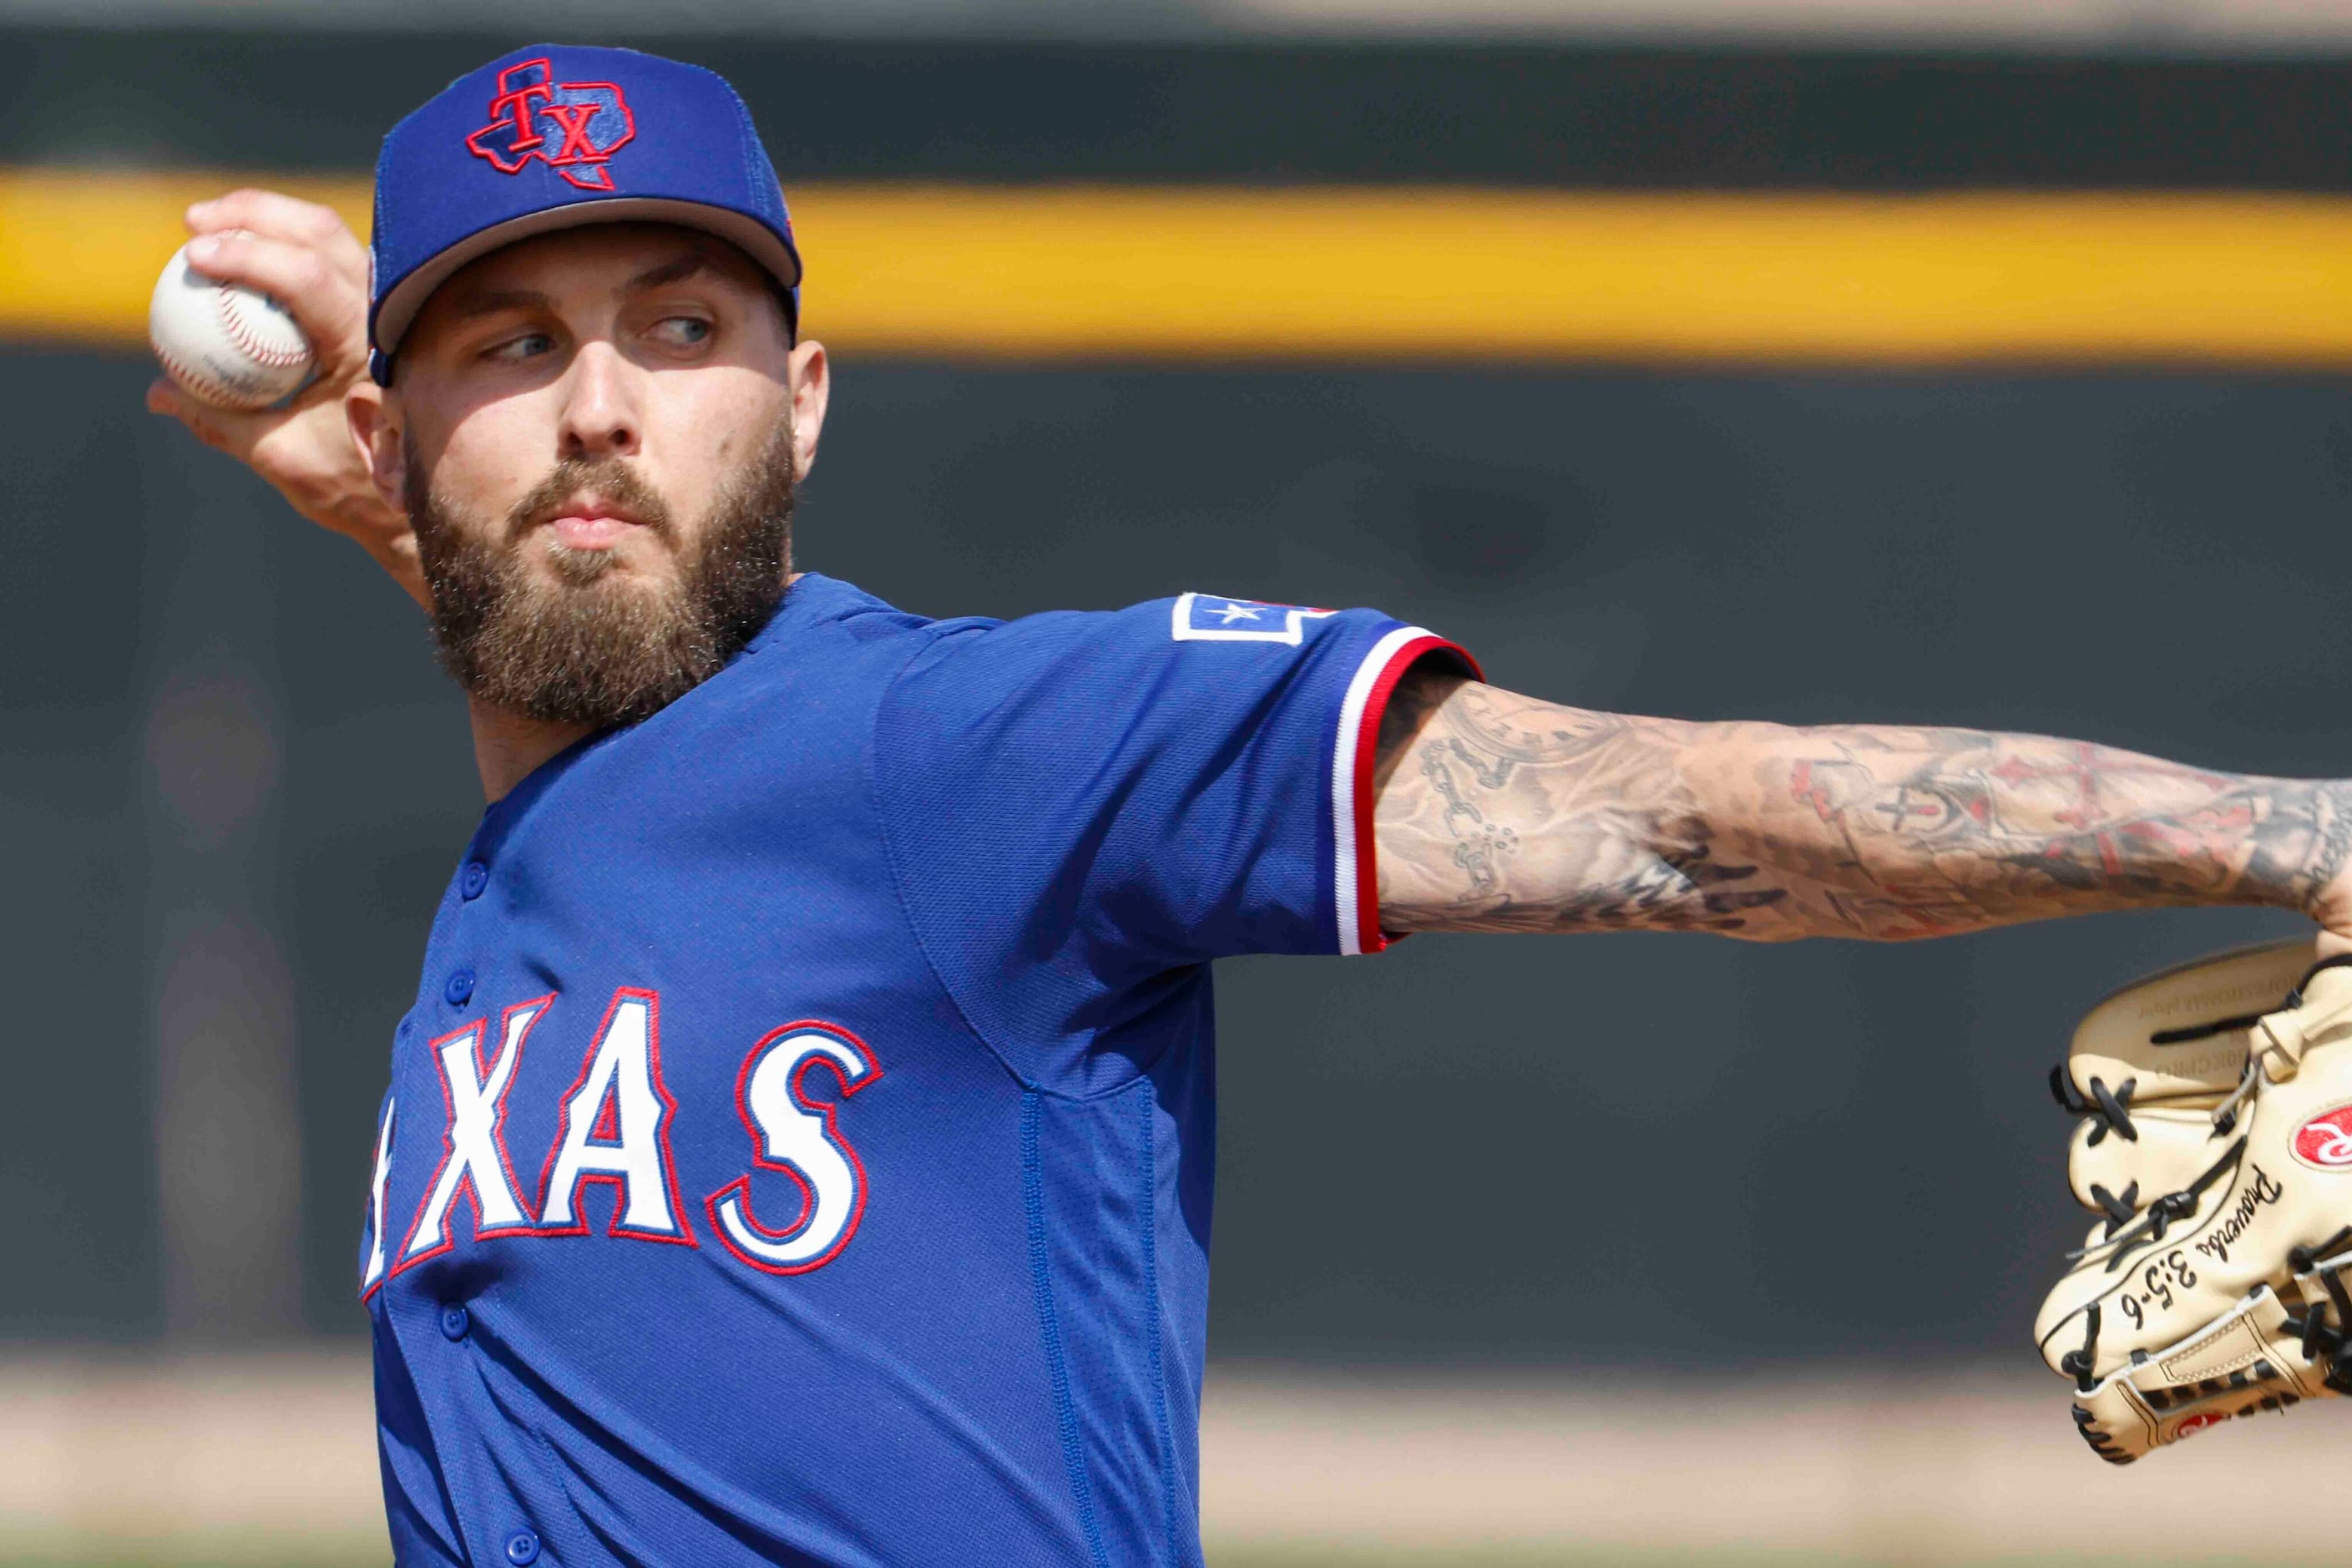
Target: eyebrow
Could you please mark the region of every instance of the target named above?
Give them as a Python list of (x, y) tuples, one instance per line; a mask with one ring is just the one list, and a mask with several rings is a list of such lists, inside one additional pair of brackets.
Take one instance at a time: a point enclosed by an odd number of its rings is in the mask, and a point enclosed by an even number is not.
[[(451, 302), (451, 314), (458, 321), (506, 311), (551, 309), (552, 300), (546, 293), (528, 289), (470, 290)], [(630, 294), (657, 288), (705, 272), (716, 275), (719, 269), (709, 257), (699, 251), (690, 251), (635, 275), (621, 287), (620, 293)]]
[(548, 308), (551, 303), (550, 297), (539, 291), (525, 289), (470, 290), (451, 301), (450, 313), (456, 320), (464, 321), (509, 310), (527, 310)]
[(623, 285), (621, 293), (633, 293), (661, 287), (703, 272), (717, 273), (718, 269), (709, 258), (699, 250), (690, 250), (681, 256), (640, 273)]

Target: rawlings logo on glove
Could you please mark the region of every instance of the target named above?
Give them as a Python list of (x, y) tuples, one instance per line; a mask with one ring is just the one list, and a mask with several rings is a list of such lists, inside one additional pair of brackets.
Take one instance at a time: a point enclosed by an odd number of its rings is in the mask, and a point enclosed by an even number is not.
[(2035, 1333), (2046, 1363), (2075, 1383), (2074, 1421), (2101, 1457), (2120, 1464), (2231, 1416), (2285, 1409), (2304, 1400), (2352, 1392), (2352, 958), (2311, 964), (2309, 944), (2299, 942), (2228, 952), (2153, 976), (2110, 997), (2085, 1017), (2051, 1085), (2062, 1106), (2081, 1118), (2070, 1149), (2069, 1175), (2077, 1201), (2103, 1216), (2042, 1306)]
[(2293, 1150), (2298, 1159), (2317, 1169), (2331, 1170), (2352, 1167), (2352, 1105), (2328, 1110), (2306, 1122), (2296, 1133)]

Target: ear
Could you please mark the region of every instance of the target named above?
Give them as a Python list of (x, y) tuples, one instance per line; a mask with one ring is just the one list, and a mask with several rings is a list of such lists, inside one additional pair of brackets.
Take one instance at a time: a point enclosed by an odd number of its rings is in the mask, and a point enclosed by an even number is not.
[(406, 466), (404, 460), (403, 436), (396, 409), (373, 380), (361, 379), (345, 393), (344, 404), (347, 429), (360, 460), (366, 466), (373, 486), (385, 505), (404, 516), (408, 510), (405, 495)]
[(792, 395), (794, 420), (795, 477), (804, 479), (814, 465), (829, 398), (829, 359), (822, 342), (806, 339), (793, 347), (788, 362), (788, 381)]

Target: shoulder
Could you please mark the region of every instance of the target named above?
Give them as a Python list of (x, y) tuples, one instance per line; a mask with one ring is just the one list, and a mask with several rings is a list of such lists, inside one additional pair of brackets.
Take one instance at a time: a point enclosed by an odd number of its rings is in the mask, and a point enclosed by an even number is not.
[(1115, 755), (1159, 755), (1170, 748), (1209, 754), (1244, 735), (1306, 741), (1336, 726), (1349, 734), (1367, 710), (1377, 716), (1389, 687), (1418, 657), (1453, 645), (1375, 610), (1340, 610), (1190, 592), (1111, 612), (1054, 612), (1010, 621), (942, 622), (928, 629), (929, 644), (904, 664), (883, 700), (880, 721), (887, 748), (973, 766), (991, 754), (1089, 756), (1108, 767)]
[(812, 573), (796, 577), (774, 615), (713, 684), (722, 683), (746, 694), (829, 679), (840, 687), (883, 680), (955, 623), (906, 612), (845, 582)]
[(845, 583), (809, 574), (795, 581), (772, 619), (721, 671), (643, 725), (673, 757), (699, 756), (697, 746), (719, 752), (805, 755), (823, 736), (855, 742), (869, 732), (877, 709), (906, 667), (951, 625), (903, 611)]
[(1365, 633), (1398, 625), (1389, 617), (1369, 610), (1338, 610), (1187, 591), (1118, 610), (1047, 612), (1008, 621), (976, 619), (932, 623), (928, 629), (932, 641), (908, 669), (911, 676), (936, 676), (950, 685), (965, 679), (999, 680), (1047, 672), (1066, 677), (1097, 670), (1108, 679), (1128, 679), (1145, 668), (1214, 682), (1253, 668), (1276, 669), (1328, 644), (1361, 641)]

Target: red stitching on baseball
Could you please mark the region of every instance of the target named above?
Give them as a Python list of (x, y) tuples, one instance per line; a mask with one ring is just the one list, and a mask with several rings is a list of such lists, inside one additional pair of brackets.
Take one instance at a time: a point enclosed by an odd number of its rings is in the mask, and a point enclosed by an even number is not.
[(155, 353), (169, 377), (203, 401), (212, 401), (205, 396), (207, 392), (236, 396), (235, 389), (227, 387), (156, 345)]
[(246, 318), (236, 290), (215, 280), (214, 288), (216, 312), (225, 330), (237, 347), (258, 363), (269, 368), (289, 368), (302, 363), (309, 356), (309, 349), (290, 351), (271, 347), (259, 339)]
[(276, 400), (256, 401), (257, 394), (238, 389), (186, 363), (161, 347), (150, 342), (168, 376), (199, 400), (229, 412), (253, 412), (268, 407)]

